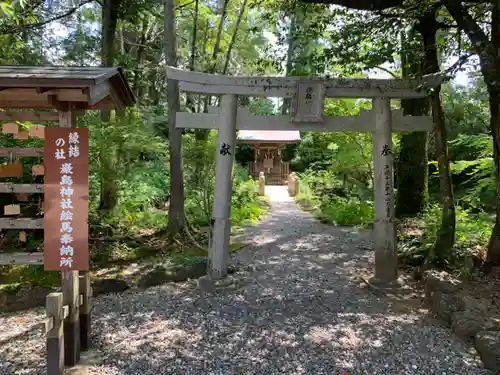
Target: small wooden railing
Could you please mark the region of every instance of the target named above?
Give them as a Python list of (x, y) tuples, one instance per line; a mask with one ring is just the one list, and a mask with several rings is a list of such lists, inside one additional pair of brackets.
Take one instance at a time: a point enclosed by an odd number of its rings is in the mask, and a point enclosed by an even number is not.
[(89, 275), (81, 275), (79, 281), (80, 291), (78, 301), (74, 304), (78, 313), (74, 315), (70, 305), (63, 305), (63, 292), (56, 292), (48, 294), (46, 298), (46, 313), (47, 317), (42, 321), (29, 327), (17, 336), (21, 336), (30, 331), (42, 328), (46, 335), (46, 370), (47, 375), (63, 375), (65, 366), (71, 367), (78, 363), (80, 359), (80, 352), (88, 350), (90, 346), (91, 322), (91, 306), (90, 299), (92, 292), (89, 282)]

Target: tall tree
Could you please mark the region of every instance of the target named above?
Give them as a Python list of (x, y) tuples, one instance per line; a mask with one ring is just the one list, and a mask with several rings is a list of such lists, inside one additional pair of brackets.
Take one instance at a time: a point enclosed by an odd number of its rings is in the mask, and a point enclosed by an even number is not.
[[(444, 262), (445, 254), (451, 251), (455, 242), (455, 233), (456, 227), (455, 209), (453, 191), (447, 146), (447, 137), (444, 113), (441, 101), (441, 87), (437, 86), (431, 93), (430, 97), (434, 127), (434, 132), (439, 173), (440, 187), (442, 202), (442, 210), (441, 225), (431, 255), (434, 255), (441, 266), (445, 266)], [(436, 17), (436, 9), (432, 7), (425, 10), (423, 15), (418, 18), (417, 29), (422, 36), (424, 49), (424, 72), (427, 74), (434, 74), (440, 72), (439, 59), (439, 55), (437, 47), (436, 36), (438, 29), (438, 23)]]
[(481, 70), (489, 95), (490, 119), (490, 130), (493, 141), (493, 154), (495, 165), (496, 175), (495, 173), (497, 194), (496, 205), (496, 221), (490, 239), (488, 246), (487, 259), (490, 262), (500, 262), (500, 77), (500, 5), (497, 0), (485, 1), (477, 5), (479, 14), (486, 11), (490, 14), (490, 36), (488, 36), (479, 23), (478, 19), (471, 14), (474, 9), (464, 2), (456, 0), (448, 0), (444, 2), (446, 8), (456, 22), (460, 30), (463, 30), (471, 41), (471, 50), (475, 52), (479, 57)]
[[(167, 232), (172, 236), (177, 235), (186, 225), (186, 220), (184, 202), (184, 189), (182, 157), (182, 129), (176, 127), (176, 113), (180, 111), (180, 102), (178, 82), (167, 77), (168, 126), (169, 147), (170, 155), (170, 170), (171, 176), (169, 212)], [(165, 0), (164, 5), (164, 19), (165, 53), (166, 65), (177, 67), (175, 0)]]
[[(101, 164), (104, 172), (101, 176), (100, 197), (100, 203), (99, 208), (103, 213), (108, 213), (116, 207), (118, 200), (118, 188), (116, 179), (115, 168), (116, 155), (113, 149), (102, 149), (100, 155)], [(113, 66), (115, 54), (115, 39), (118, 20), (118, 10), (121, 0), (105, 0), (102, 7), (102, 47), (101, 58), (102, 66), (107, 67)], [(101, 118), (104, 123), (110, 121), (110, 110), (103, 110), (101, 113)]]
[[(397, 178), (396, 217), (414, 216), (422, 212), (427, 202), (428, 196), (428, 159), (427, 154), (428, 136), (427, 132), (413, 132), (400, 135), (400, 150), (396, 173)], [(423, 74), (423, 49), (422, 38), (418, 38), (412, 26), (407, 36), (406, 31), (402, 31), (401, 61), (403, 78), (418, 77)], [(428, 115), (430, 110), (430, 102), (428, 98), (401, 100), (404, 116), (417, 116)]]

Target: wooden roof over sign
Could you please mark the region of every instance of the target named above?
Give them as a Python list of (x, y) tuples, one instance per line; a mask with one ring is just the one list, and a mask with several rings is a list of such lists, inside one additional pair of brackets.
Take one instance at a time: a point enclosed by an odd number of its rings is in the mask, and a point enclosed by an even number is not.
[(0, 108), (57, 108), (59, 103), (74, 103), (79, 109), (121, 109), (135, 104), (135, 98), (120, 68), (112, 67), (74, 67), (52, 66), (14, 66), (2, 65), (0, 69)]

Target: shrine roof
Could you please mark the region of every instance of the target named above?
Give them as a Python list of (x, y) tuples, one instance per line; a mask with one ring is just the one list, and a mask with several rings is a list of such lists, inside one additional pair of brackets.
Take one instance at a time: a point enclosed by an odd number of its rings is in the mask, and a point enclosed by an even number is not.
[(295, 130), (289, 131), (284, 131), (264, 130), (260, 131), (256, 130), (239, 130), (237, 140), (247, 142), (253, 141), (258, 142), (275, 142), (296, 143), (300, 142), (300, 132)]
[(0, 108), (52, 108), (57, 107), (57, 102), (75, 103), (80, 109), (88, 109), (121, 108), (134, 105), (135, 99), (121, 69), (116, 67), (37, 66), (3, 65), (0, 69)]

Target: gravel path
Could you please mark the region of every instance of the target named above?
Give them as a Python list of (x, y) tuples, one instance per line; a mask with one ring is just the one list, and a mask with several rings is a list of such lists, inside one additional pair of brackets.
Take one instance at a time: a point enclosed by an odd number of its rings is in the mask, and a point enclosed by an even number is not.
[[(409, 291), (391, 297), (372, 290), (359, 280), (359, 276), (368, 272), (372, 258), (370, 248), (370, 232), (345, 228), (335, 228), (323, 225), (298, 208), (281, 187), (268, 187), (273, 204), (272, 213), (256, 227), (248, 228), (246, 234), (253, 244), (237, 253), (233, 261), (244, 268), (232, 280), (209, 294), (199, 290), (194, 282), (166, 285), (142, 291), (132, 291), (119, 295), (100, 296), (95, 300), (93, 341), (103, 357), (100, 364), (92, 367), (91, 374), (121, 375), (160, 374), (235, 375), (240, 374), (335, 375), (346, 369), (345, 374), (394, 375), (491, 374), (482, 369), (478, 358), (446, 329), (431, 321), (420, 305), (420, 298)], [(0, 370), (0, 374), (43, 374), (43, 340), (40, 332), (18, 340), (5, 341), (5, 331), (11, 330), (13, 319), (20, 319), (18, 315), (0, 316), (0, 363), (11, 362), (8, 370)]]

